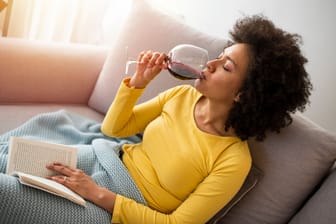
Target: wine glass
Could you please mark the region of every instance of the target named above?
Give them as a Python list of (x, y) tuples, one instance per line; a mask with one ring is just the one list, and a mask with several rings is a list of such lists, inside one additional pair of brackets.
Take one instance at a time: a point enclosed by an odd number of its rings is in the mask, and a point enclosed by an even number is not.
[(125, 70), (125, 74), (128, 75), (130, 65), (135, 64), (136, 64), (139, 62), (133, 58), (130, 57), (128, 51), (128, 46), (125, 47), (126, 55), (126, 61)]
[(209, 59), (208, 52), (207, 50), (194, 45), (186, 44), (182, 44), (174, 47), (168, 54), (168, 58), (167, 63), (168, 71), (175, 77), (182, 80), (189, 79), (200, 79), (204, 78), (202, 71), (206, 66)]
[[(204, 77), (202, 71), (206, 66), (209, 59), (208, 52), (207, 50), (194, 45), (188, 44), (181, 44), (176, 46), (169, 51), (167, 61), (166, 59), (167, 67), (168, 71), (175, 77), (179, 79), (185, 80), (196, 79), (203, 79)], [(128, 74), (129, 66), (138, 63), (136, 60), (128, 59), (126, 63), (125, 74)]]

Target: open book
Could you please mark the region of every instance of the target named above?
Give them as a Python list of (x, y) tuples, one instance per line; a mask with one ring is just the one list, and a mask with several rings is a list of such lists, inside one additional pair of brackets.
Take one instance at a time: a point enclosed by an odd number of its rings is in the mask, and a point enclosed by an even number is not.
[(83, 198), (63, 185), (51, 180), (44, 178), (48, 176), (56, 174), (46, 168), (46, 165), (56, 161), (66, 165), (75, 169), (77, 161), (77, 148), (70, 146), (39, 141), (16, 137), (11, 137), (9, 147), (9, 154), (7, 166), (7, 174), (18, 176), (21, 183), (65, 198), (85, 207), (86, 202)]

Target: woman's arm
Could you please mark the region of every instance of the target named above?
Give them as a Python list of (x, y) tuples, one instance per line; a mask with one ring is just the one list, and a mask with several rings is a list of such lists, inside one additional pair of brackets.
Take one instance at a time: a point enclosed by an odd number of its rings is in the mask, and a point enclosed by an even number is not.
[(105, 117), (101, 129), (104, 134), (117, 137), (123, 137), (135, 134), (143, 131), (146, 125), (157, 116), (161, 113), (161, 108), (157, 101), (158, 100), (153, 100), (140, 106), (135, 106), (136, 102), (144, 90), (144, 89), (153, 78), (158, 75), (162, 68), (165, 68), (164, 59), (165, 61), (166, 56), (165, 54), (153, 53), (149, 51), (147, 52), (143, 52), (139, 55), (136, 73), (132, 77), (131, 79), (125, 79), (121, 85), (118, 92)]
[(133, 135), (139, 133), (143, 132), (148, 123), (157, 117), (161, 113), (162, 109), (162, 105), (160, 105), (158, 97), (152, 99), (139, 105), (135, 105), (137, 100), (141, 95), (144, 89), (139, 89), (129, 88), (127, 85), (131, 79), (127, 78), (123, 82), (120, 87), (114, 100), (105, 116), (105, 117), (102, 123), (101, 130), (105, 135), (116, 137), (125, 137)]
[[(243, 183), (247, 175), (251, 165), (251, 159), (247, 149), (246, 148), (242, 150), (235, 147), (231, 149), (231, 153), (226, 156), (220, 158), (209, 174), (209, 175), (204, 178), (181, 204), (176, 209), (170, 213), (162, 213), (143, 205), (141, 205), (131, 199), (118, 195), (115, 202), (113, 218), (111, 223), (145, 223), (149, 224), (154, 223), (166, 224), (189, 223), (191, 224), (204, 223), (208, 220), (230, 201), (239, 190)], [(179, 188), (178, 184), (176, 187)]]

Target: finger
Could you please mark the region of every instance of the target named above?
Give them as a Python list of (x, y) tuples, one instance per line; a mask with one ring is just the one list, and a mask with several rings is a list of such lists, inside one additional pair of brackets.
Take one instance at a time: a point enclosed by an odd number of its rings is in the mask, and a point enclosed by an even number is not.
[(140, 52), (140, 54), (138, 56), (138, 57), (137, 61), (140, 62), (141, 62), (143, 57), (144, 57), (145, 53), (145, 51), (144, 51)]
[(70, 167), (70, 166), (63, 164), (59, 162), (55, 162), (54, 164), (56, 164), (69, 170), (72, 172), (76, 172), (77, 170), (81, 170), (79, 169)]
[(50, 176), (46, 177), (46, 178), (57, 182), (64, 185), (65, 183), (70, 181), (69, 177), (62, 175), (58, 175), (54, 176)]
[(159, 52), (155, 52), (151, 55), (153, 56), (151, 57), (149, 62), (147, 66), (148, 67), (150, 68), (154, 66), (155, 65), (157, 65), (157, 60), (160, 56), (160, 53)]
[(149, 50), (145, 52), (144, 56), (143, 56), (141, 61), (140, 62), (144, 64), (147, 64), (150, 60), (150, 59), (152, 56), (152, 52), (153, 51)]
[(167, 58), (167, 55), (165, 53), (161, 53), (157, 59), (156, 62), (157, 65), (162, 65), (166, 62)]
[(75, 170), (77, 169), (74, 169), (68, 166), (61, 164), (63, 163), (56, 162), (47, 166), (48, 169), (52, 170), (67, 176), (71, 176), (72, 173), (77, 171)]

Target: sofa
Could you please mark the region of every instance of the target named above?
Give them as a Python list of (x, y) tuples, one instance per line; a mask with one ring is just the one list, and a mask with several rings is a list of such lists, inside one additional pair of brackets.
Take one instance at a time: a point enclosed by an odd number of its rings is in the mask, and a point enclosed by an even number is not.
[[(209, 50), (210, 59), (219, 54), (227, 39), (212, 36), (199, 31), (141, 1), (135, 0), (131, 10), (114, 43), (110, 46), (100, 46), (70, 43), (57, 43), (26, 40), (15, 38), (0, 38), (0, 135), (19, 126), (32, 117), (41, 113), (56, 111), (62, 109), (85, 116), (101, 123), (121, 81), (125, 76), (125, 63), (128, 56), (135, 56), (142, 50), (151, 49), (166, 52), (175, 45), (183, 43), (194, 44)], [(265, 223), (276, 224), (325, 224), (336, 223), (336, 214), (334, 210), (336, 203), (336, 173), (334, 166), (336, 155), (336, 135), (327, 131), (300, 113), (294, 113), (293, 123), (279, 133), (269, 133), (265, 141), (259, 142), (252, 139), (248, 141), (253, 161), (253, 166), (244, 184), (236, 196), (207, 223), (244, 224), (261, 224)], [(176, 85), (193, 83), (175, 79), (167, 73), (163, 73), (147, 88), (139, 103), (153, 97), (159, 92)], [(128, 48), (127, 55), (124, 48)]]

